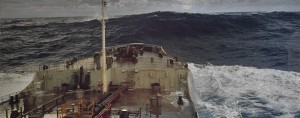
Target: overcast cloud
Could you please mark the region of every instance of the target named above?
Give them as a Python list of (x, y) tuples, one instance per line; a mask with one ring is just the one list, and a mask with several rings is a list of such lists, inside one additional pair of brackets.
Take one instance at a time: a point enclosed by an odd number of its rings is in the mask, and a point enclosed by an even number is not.
[[(147, 13), (155, 11), (168, 11), (185, 12), (200, 13), (223, 12), (238, 12), (261, 11), (300, 11), (300, 0), (107, 0), (108, 4), (107, 11), (110, 16), (121, 15), (134, 14)], [(99, 4), (100, 0), (0, 0), (0, 17), (3, 18), (28, 17), (49, 17), (72, 16), (93, 16), (97, 17), (99, 12)]]

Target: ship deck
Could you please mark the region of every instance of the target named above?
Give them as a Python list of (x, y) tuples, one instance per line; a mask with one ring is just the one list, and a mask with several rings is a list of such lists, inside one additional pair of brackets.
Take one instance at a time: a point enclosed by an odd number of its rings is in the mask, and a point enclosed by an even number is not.
[[(151, 106), (150, 99), (152, 98), (156, 98), (157, 94), (151, 90), (149, 89), (137, 89), (133, 91), (129, 91), (124, 95), (122, 96), (121, 100), (112, 106), (112, 110), (119, 111), (125, 109), (129, 111), (137, 111), (141, 110), (141, 114), (140, 114), (142, 118), (146, 118), (151, 117), (149, 116), (155, 117), (157, 113), (158, 113), (160, 118), (178, 118), (189, 117), (193, 117), (192, 115), (193, 113), (191, 107), (186, 107), (190, 105), (190, 103), (186, 100), (184, 105), (182, 106), (177, 105), (177, 100), (178, 96), (174, 93), (165, 92), (160, 94), (161, 98), (161, 100), (158, 107), (154, 106), (155, 107)], [(113, 117), (117, 117), (120, 115), (116, 115), (112, 114)], [(158, 108), (160, 112), (162, 113), (160, 113), (156, 112)], [(136, 117), (137, 116), (131, 115), (132, 118)], [(157, 104), (156, 102), (153, 103)]]
[[(179, 93), (175, 91), (183, 89), (178, 89), (180, 81), (184, 85), (184, 73), (188, 70), (178, 58), (168, 55), (160, 46), (146, 45), (137, 45), (137, 47), (141, 46), (145, 49), (143, 54), (138, 53), (138, 57), (129, 57), (115, 56), (115, 54), (120, 52), (114, 51), (116, 52), (111, 51), (107, 56), (113, 61), (108, 69), (111, 69), (110, 79), (114, 79), (113, 84), (120, 86), (124, 83), (126, 83), (134, 81), (134, 85), (128, 84), (126, 90), (121, 93), (121, 97), (111, 106), (111, 111), (109, 115), (113, 118), (115, 117), (119, 117), (121, 111), (126, 109), (126, 110), (130, 111), (130, 118), (139, 117), (143, 118), (154, 117), (157, 115), (162, 118), (174, 118), (193, 117), (193, 106), (189, 102), (187, 96), (184, 96), (184, 105), (178, 106), (177, 101), (179, 95), (188, 95), (184, 93)], [(53, 65), (47, 65), (47, 70), (39, 66), (39, 74), (45, 76), (47, 83), (52, 83), (48, 85), (54, 85), (50, 87), (47, 86), (43, 88), (48, 90), (43, 93), (34, 95), (28, 98), (29, 102), (32, 106), (27, 109), (36, 109), (41, 106), (45, 106), (45, 108), (38, 108), (44, 112), (48, 112), (43, 116), (46, 118), (50, 118), (57, 117), (57, 113), (62, 106), (61, 104), (67, 104), (66, 101), (72, 104), (76, 101), (81, 100), (75, 97), (76, 91), (71, 90), (64, 94), (55, 92), (59, 89), (53, 89), (59, 87), (60, 83), (56, 82), (70, 82), (71, 79), (67, 80), (67, 79), (72, 77), (72, 71), (77, 72), (82, 67), (85, 69), (84, 73), (90, 73), (95, 80), (90, 87), (91, 87), (84, 96), (84, 100), (88, 100), (97, 103), (104, 97), (100, 92), (95, 92), (100, 88), (97, 85), (98, 79), (100, 78), (99, 69), (97, 69), (97, 65), (93, 60), (99, 60), (92, 57), (82, 59), (78, 59), (67, 68), (68, 63), (64, 63)], [(69, 112), (62, 115), (65, 117), (77, 118), (78, 117), (83, 118), (90, 117), (91, 112), (78, 114)], [(154, 83), (159, 83), (161, 87), (159, 92), (154, 92), (150, 85)], [(126, 45), (122, 45), (120, 46), (109, 47), (107, 50), (113, 50), (127, 48), (131, 48)], [(4, 117), (6, 111), (2, 110), (2, 113), (0, 110), (0, 115)], [(64, 101), (62, 96), (56, 100), (52, 100), (58, 97), (66, 94)], [(131, 59), (136, 59), (137, 61), (133, 63)], [(64, 106), (70, 108), (70, 104)], [(9, 107), (9, 103), (4, 106)], [(20, 106), (22, 106), (23, 99)], [(11, 111), (9, 110), (9, 116)], [(25, 111), (24, 106), (23, 109)]]
[[(130, 112), (129, 117), (130, 118), (143, 118), (156, 117), (156, 115), (161, 118), (178, 118), (189, 117), (189, 118), (193, 117), (193, 112), (191, 105), (187, 99), (186, 97), (184, 100), (184, 105), (179, 106), (177, 103), (178, 94), (180, 94), (180, 92), (175, 92), (171, 93), (167, 92), (163, 92), (160, 94), (161, 98), (160, 105), (155, 107), (151, 106), (150, 98), (152, 97), (152, 98), (157, 96), (156, 92), (154, 92), (150, 89), (137, 89), (133, 90), (128, 90), (124, 92), (123, 93), (119, 99), (112, 105), (110, 113), (110, 118), (119, 118), (120, 116), (120, 112), (125, 109)], [(70, 114), (66, 115), (68, 114), (62, 115), (66, 118), (86, 118), (90, 117), (90, 113), (89, 115), (83, 112), (82, 112), (80, 116), (79, 113)], [(57, 116), (57, 114), (55, 109), (60, 109), (59, 107), (55, 107), (52, 113), (45, 114), (44, 118), (52, 118)], [(94, 98), (98, 96), (100, 94), (95, 94)], [(157, 104), (156, 101), (155, 104)], [(61, 116), (61, 114), (58, 115)], [(157, 111), (158, 108), (158, 113)]]

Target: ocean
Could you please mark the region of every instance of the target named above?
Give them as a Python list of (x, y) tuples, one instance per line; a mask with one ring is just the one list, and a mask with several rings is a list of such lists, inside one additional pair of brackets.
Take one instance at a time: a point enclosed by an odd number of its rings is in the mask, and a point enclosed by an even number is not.
[[(111, 18), (107, 19), (107, 46), (128, 43), (144, 43), (160, 45), (169, 53), (180, 57), (189, 63), (189, 67), (193, 74), (193, 92), (195, 96), (195, 106), (200, 117), (225, 117), (230, 118), (234, 117), (253, 118), (280, 117), (293, 117), (300, 118), (300, 12), (249, 12), (202, 14), (193, 13), (160, 12), (123, 16)], [(92, 55), (101, 48), (101, 38), (100, 23), (97, 19), (88, 17), (54, 17), (50, 18), (28, 18), (0, 19), (0, 89), (0, 95), (3, 96), (13, 92), (22, 90), (32, 79), (32, 71), (37, 70), (39, 65), (54, 63), (62, 63), (74, 57), (83, 58)]]

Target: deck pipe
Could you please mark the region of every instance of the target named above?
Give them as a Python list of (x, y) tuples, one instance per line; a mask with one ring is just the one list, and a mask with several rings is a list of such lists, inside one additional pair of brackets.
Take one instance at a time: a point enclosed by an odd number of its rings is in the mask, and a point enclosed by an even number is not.
[(83, 66), (81, 66), (80, 69), (80, 73), (79, 84), (81, 90), (83, 87), (83, 82), (82, 84), (83, 78)]

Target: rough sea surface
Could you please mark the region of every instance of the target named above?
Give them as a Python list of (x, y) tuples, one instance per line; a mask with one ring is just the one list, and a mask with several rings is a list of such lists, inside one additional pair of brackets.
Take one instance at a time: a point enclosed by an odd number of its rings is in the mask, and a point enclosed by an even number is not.
[[(163, 46), (167, 52), (183, 58), (186, 62), (190, 62), (190, 68), (193, 74), (193, 91), (195, 94), (195, 104), (200, 117), (233, 117), (254, 118), (277, 117), (300, 117), (300, 12), (243, 13), (194, 14), (186, 13), (160, 12), (155, 12), (146, 14), (132, 15), (115, 18), (110, 18), (107, 22), (107, 45), (112, 45), (128, 43), (149, 43)], [(37, 69), (39, 65), (53, 63), (64, 63), (65, 61), (74, 57), (82, 58), (93, 55), (94, 51), (99, 51), (101, 47), (100, 32), (101, 25), (99, 21), (95, 19), (86, 17), (70, 17), (66, 18), (37, 18), (15, 19), (0, 19), (0, 96), (21, 90), (31, 78), (30, 71)]]

